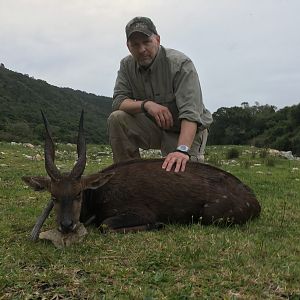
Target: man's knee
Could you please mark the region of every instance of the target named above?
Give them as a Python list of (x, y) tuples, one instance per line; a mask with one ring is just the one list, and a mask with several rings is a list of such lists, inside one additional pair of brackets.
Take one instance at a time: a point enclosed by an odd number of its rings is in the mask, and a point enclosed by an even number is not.
[(131, 117), (129, 114), (123, 111), (119, 110), (112, 112), (108, 118), (108, 124), (109, 128), (111, 126), (117, 125), (126, 124), (126, 120)]

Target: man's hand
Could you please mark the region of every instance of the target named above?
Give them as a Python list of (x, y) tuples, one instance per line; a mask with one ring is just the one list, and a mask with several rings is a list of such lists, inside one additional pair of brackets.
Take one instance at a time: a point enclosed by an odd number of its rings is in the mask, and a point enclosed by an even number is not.
[(174, 172), (180, 172), (178, 171), (184, 172), (185, 170), (186, 164), (189, 159), (189, 156), (186, 154), (179, 152), (170, 152), (166, 157), (163, 163), (162, 168), (166, 170), (167, 171), (171, 171), (171, 170), (174, 164), (175, 166)]
[(147, 101), (144, 106), (144, 107), (148, 114), (154, 117), (158, 126), (164, 129), (168, 129), (172, 127), (173, 125), (173, 118), (171, 113), (168, 108), (162, 105), (158, 104), (153, 101)]

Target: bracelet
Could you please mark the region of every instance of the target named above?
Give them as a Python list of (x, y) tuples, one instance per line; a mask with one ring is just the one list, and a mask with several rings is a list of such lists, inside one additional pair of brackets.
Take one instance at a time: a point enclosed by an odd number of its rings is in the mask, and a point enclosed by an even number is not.
[(178, 152), (188, 155), (190, 159), (191, 156), (188, 152), (184, 151), (182, 151), (177, 149), (173, 152)]
[(145, 103), (152, 100), (147, 99), (145, 100), (143, 100), (141, 106), (141, 111), (146, 114), (148, 113), (146, 109), (145, 108)]

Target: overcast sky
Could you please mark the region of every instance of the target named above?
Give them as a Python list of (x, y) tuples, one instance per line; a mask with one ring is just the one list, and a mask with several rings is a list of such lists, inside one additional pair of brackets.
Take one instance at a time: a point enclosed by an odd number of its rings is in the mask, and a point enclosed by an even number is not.
[(150, 1), (140, 0), (0, 0), (0, 60), (8, 69), (29, 75), (60, 87), (68, 87), (92, 93), (111, 97), (120, 60), (128, 54), (125, 36), (125, 25), (132, 18), (139, 15), (148, 16), (153, 20), (161, 37), (161, 44), (169, 48), (174, 48), (183, 52), (193, 60), (199, 74), (205, 106), (214, 113), (219, 107), (239, 106), (243, 102), (269, 104), (280, 108), (300, 103), (300, 0), (154, 0)]

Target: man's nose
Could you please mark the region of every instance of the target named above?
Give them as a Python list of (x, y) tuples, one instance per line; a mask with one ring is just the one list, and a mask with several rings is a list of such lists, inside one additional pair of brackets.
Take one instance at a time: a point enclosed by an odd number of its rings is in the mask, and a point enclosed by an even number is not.
[(139, 54), (140, 53), (144, 53), (146, 49), (147, 48), (143, 45), (140, 45), (138, 49)]

